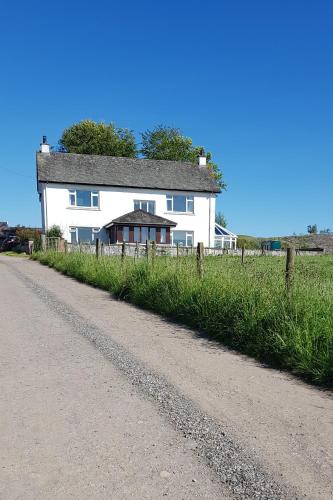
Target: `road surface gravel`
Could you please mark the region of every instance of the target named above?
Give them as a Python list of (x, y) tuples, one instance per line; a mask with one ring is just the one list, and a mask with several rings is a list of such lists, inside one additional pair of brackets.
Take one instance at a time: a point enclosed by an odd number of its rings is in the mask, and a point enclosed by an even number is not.
[(107, 293), (78, 283), (32, 261), (0, 256), (0, 326), (2, 339), (1, 360), (1, 409), (3, 431), (0, 439), (2, 452), (0, 498), (158, 498), (162, 496), (175, 498), (332, 498), (333, 402), (331, 394), (308, 386), (290, 376), (267, 368), (199, 337), (192, 331), (168, 322), (153, 314), (113, 299)]

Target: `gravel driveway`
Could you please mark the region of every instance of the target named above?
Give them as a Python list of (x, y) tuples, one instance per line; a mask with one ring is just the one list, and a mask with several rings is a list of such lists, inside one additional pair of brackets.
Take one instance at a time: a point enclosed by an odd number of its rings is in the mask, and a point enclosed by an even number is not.
[(0, 499), (41, 498), (189, 498), (333, 498), (333, 401), (331, 393), (309, 387), (287, 375), (261, 366), (214, 343), (200, 338), (192, 331), (165, 321), (157, 316), (111, 298), (109, 294), (78, 283), (32, 261), (0, 256), (1, 405), (0, 464)]

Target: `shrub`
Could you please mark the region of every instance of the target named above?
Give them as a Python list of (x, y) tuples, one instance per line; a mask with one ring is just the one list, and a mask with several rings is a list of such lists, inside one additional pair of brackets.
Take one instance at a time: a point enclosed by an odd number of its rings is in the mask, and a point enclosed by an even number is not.
[(47, 231), (46, 232), (46, 236), (49, 237), (57, 237), (61, 238), (63, 234), (61, 229), (58, 225), (54, 225)]
[(33, 247), (35, 251), (37, 251), (41, 249), (41, 231), (37, 229), (31, 228), (17, 228), (16, 231), (16, 236), (19, 238), (21, 246), (28, 242), (27, 241), (32, 240), (33, 242)]

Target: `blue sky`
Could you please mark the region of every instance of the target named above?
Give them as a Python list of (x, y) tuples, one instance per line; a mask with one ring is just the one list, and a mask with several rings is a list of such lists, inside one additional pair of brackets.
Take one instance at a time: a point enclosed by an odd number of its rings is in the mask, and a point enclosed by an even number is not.
[(63, 129), (84, 118), (114, 122), (119, 126), (131, 128), (137, 133), (161, 123), (178, 127), (196, 143), (206, 146), (223, 171), (229, 189), (219, 197), (218, 208), (226, 215), (231, 229), (238, 233), (268, 236), (306, 232), (306, 225), (317, 223), (319, 228), (333, 227), (333, 0), (219, 0), (205, 2), (194, 0), (159, 2), (148, 0), (119, 2), (107, 0), (83, 1), (20, 1), (2, 4), (0, 14), (0, 52), (1, 60), (0, 97), (1, 112), (0, 131), (0, 220), (8, 220), (10, 224), (41, 225), (35, 178), (35, 153), (42, 135), (46, 134), (51, 144), (56, 145)]

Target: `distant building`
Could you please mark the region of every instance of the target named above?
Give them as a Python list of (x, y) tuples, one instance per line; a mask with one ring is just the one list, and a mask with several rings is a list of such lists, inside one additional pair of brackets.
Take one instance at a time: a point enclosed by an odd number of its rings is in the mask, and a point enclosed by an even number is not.
[(265, 241), (262, 241), (261, 246), (263, 250), (272, 251), (276, 251), (281, 250), (282, 247), (281, 242), (280, 240), (269, 240)]

